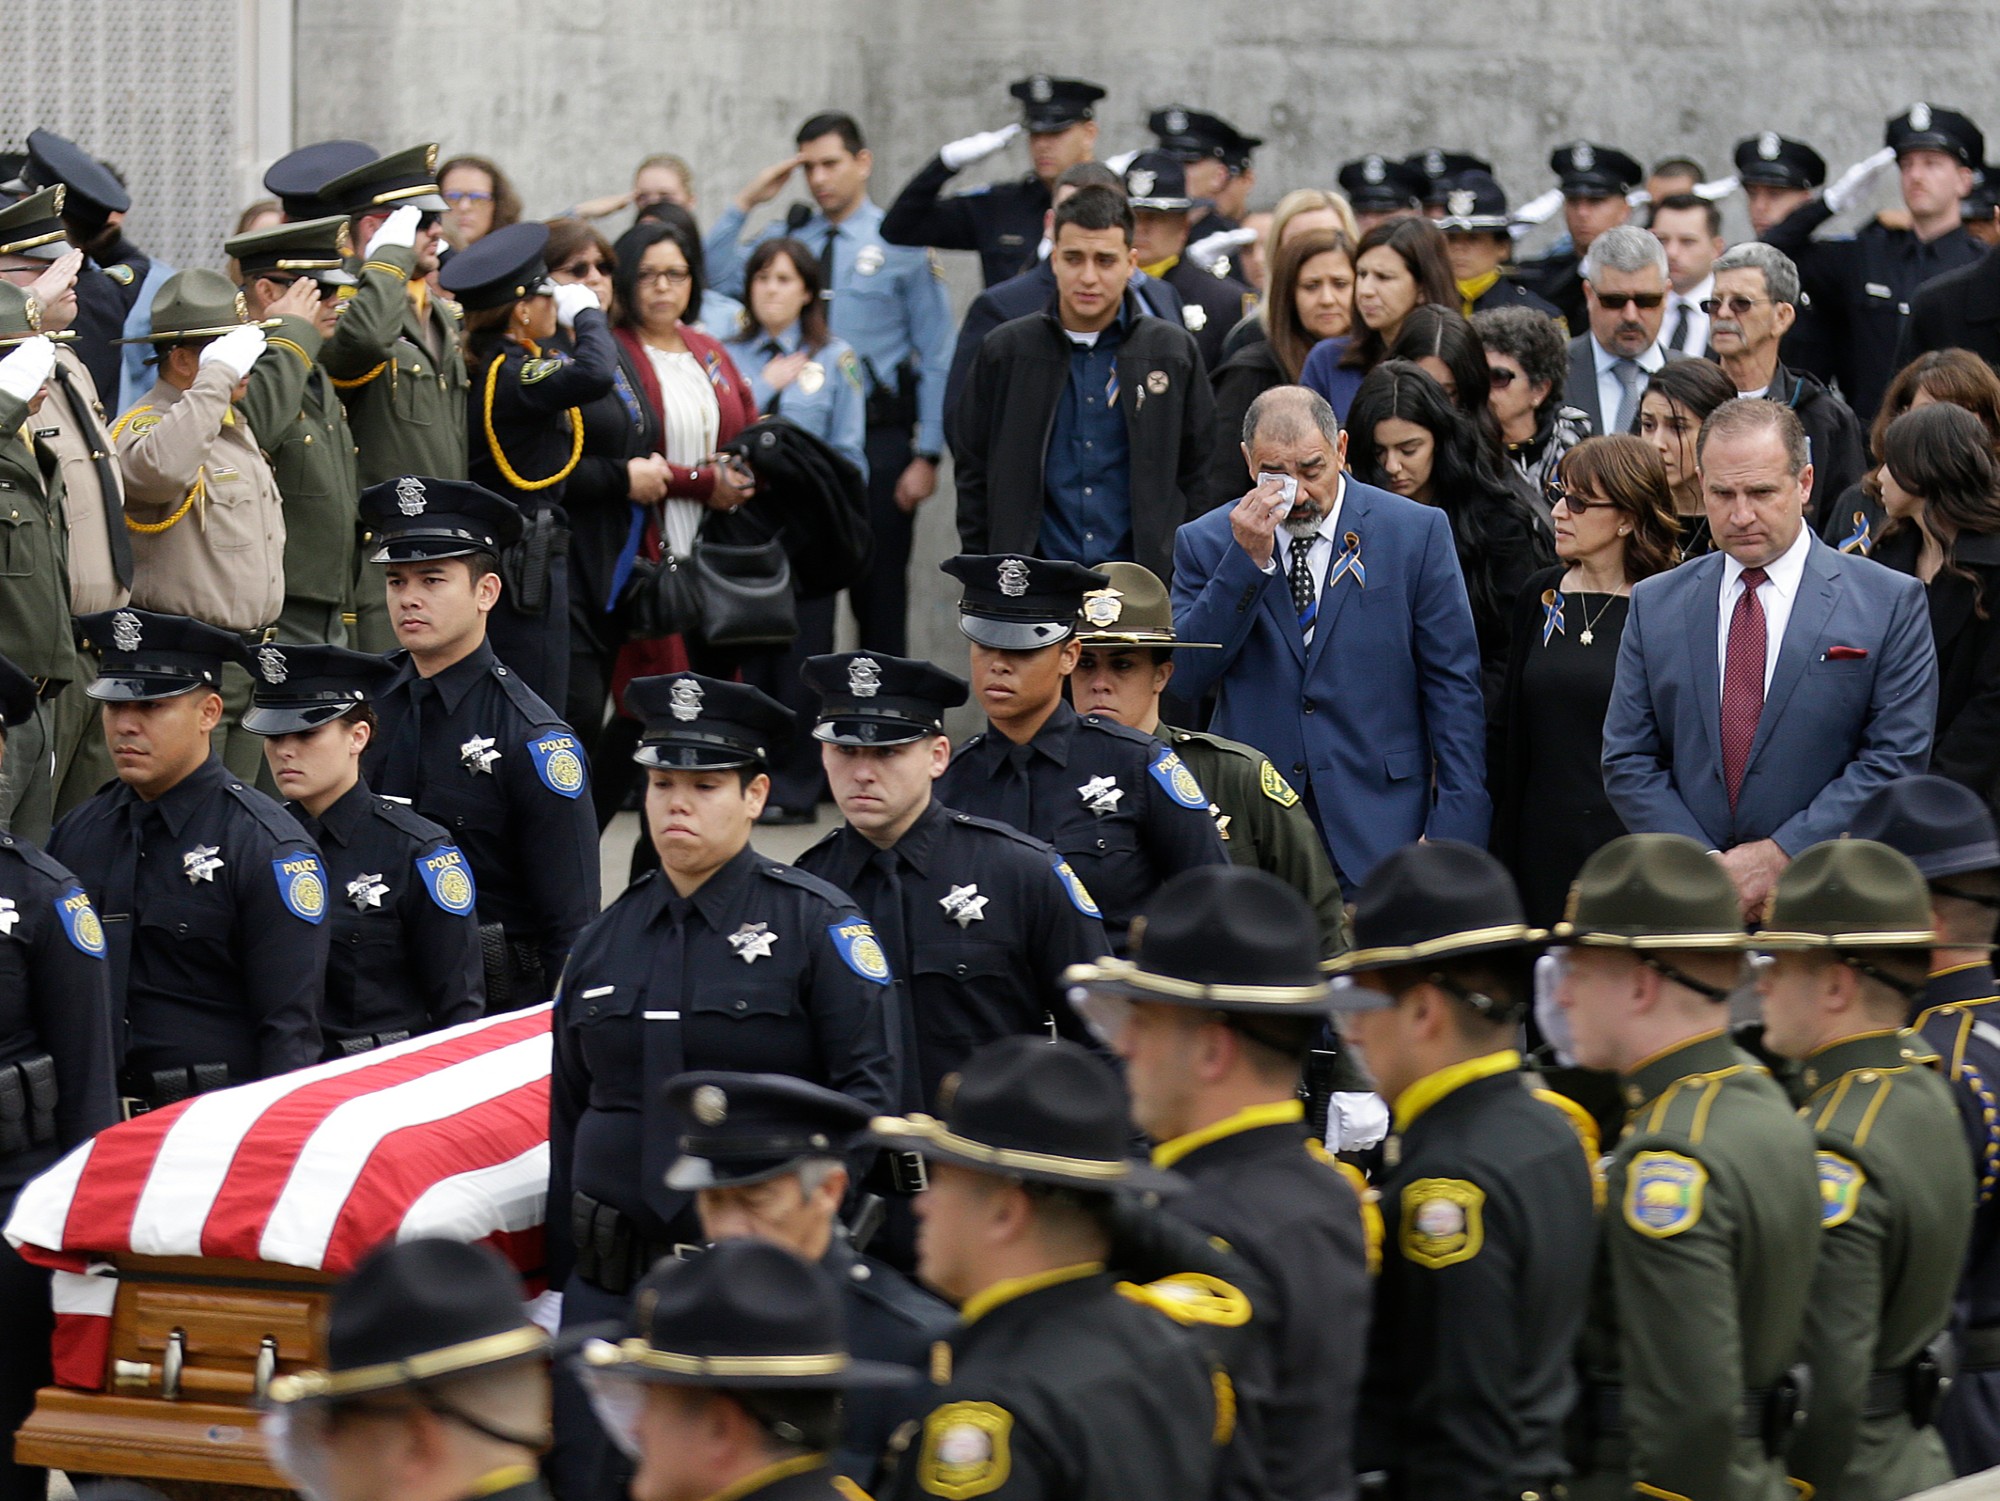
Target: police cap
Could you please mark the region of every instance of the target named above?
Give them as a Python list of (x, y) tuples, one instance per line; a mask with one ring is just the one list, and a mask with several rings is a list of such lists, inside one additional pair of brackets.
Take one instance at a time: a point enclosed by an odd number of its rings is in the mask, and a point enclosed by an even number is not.
[(1152, 150), (1137, 154), (1124, 171), (1124, 183), (1130, 205), (1134, 210), (1166, 213), (1185, 212), (1192, 208), (1194, 202), (1187, 194), (1185, 165), (1181, 158), (1164, 150)]
[(67, 192), (63, 185), (56, 184), (26, 194), (0, 208), (0, 253), (48, 261), (58, 259), (69, 250), (61, 214)]
[(184, 616), (154, 613), (129, 607), (76, 617), (78, 637), (101, 653), (99, 676), (85, 688), (87, 696), (103, 701), (139, 702), (163, 699), (206, 688), (220, 693), (225, 662), (245, 663), (245, 652), (237, 634)]
[(1107, 575), (1067, 560), (1047, 560), (1011, 555), (960, 555), (942, 562), (940, 570), (962, 581), (959, 630), (976, 643), (999, 650), (1034, 650), (1062, 642), (1075, 632), (1084, 593), (1107, 585)]
[[(1353, 913), (1354, 949), (1325, 962), (1335, 974), (1349, 974), (1497, 951), (1539, 947), (1549, 934), (1528, 925), (1517, 887), (1504, 866), (1485, 850), (1450, 839), (1405, 844), (1380, 862), (1361, 886)], [(1382, 993), (1357, 987), (1344, 987), (1336, 993), (1335, 1009), (1349, 1011), (1385, 1008), (1394, 1002)]]
[(1740, 181), (1746, 186), (1757, 185), (1797, 190), (1817, 189), (1824, 184), (1827, 170), (1823, 157), (1809, 145), (1771, 131), (1738, 141), (1733, 154), (1733, 161)]
[(499, 227), (450, 257), (438, 273), (439, 284), (471, 312), (506, 306), (527, 296), (550, 294), (554, 291), (543, 256), (551, 233), (545, 224), (532, 221)]
[(0, 726), (10, 729), (28, 721), (33, 715), (39, 699), (39, 694), (34, 680), (4, 656), (0, 656)]
[(1187, 162), (1211, 159), (1222, 161), (1233, 173), (1245, 170), (1256, 147), (1263, 144), (1262, 138), (1245, 135), (1215, 114), (1178, 105), (1171, 105), (1151, 113), (1147, 126), (1157, 137), (1160, 150)]
[(246, 280), (261, 275), (308, 277), (323, 287), (352, 286), (358, 279), (344, 267), (353, 250), (348, 218), (338, 215), (309, 220), (290, 222), (236, 236), (225, 242), (225, 253), (235, 259)]
[(869, 651), (812, 656), (800, 670), (804, 681), (820, 696), (821, 705), (813, 736), (822, 742), (855, 746), (893, 746), (942, 735), (945, 710), (967, 702), (969, 685), (962, 679), (929, 663)]
[(131, 196), (110, 170), (79, 145), (46, 129), (30, 130), (22, 176), (28, 186), (40, 188), (62, 183), (68, 190), (64, 205), (65, 215), (73, 221), (96, 228), (107, 222), (111, 213), (130, 211)]
[(633, 680), (625, 690), (625, 708), (643, 723), (640, 745), (631, 758), (641, 766), (658, 769), (726, 769), (769, 763), (797, 729), (794, 714), (755, 687), (682, 672)]
[(1598, 198), (1621, 197), (1632, 191), (1644, 178), (1644, 170), (1636, 159), (1617, 149), (1586, 141), (1578, 141), (1556, 149), (1549, 158), (1550, 169), (1558, 176), (1561, 193), (1569, 198)]
[[(218, 337), (251, 322), (245, 297), (239, 288), (220, 272), (202, 267), (175, 272), (162, 283), (152, 302), (150, 331), (142, 335), (114, 339), (113, 344), (150, 343), (161, 346)], [(258, 328), (277, 328), (279, 319), (258, 320)]]
[(368, 561), (382, 564), (458, 557), (480, 552), (497, 554), (520, 539), (524, 525), (519, 509), (510, 501), (472, 482), (407, 475), (372, 486), (361, 493), (359, 507), (378, 544)]
[(1141, 564), (1114, 560), (1099, 566), (1108, 581), (1104, 587), (1085, 592), (1080, 609), (1082, 621), (1078, 639), (1086, 647), (1143, 647), (1183, 649), (1220, 649), (1217, 643), (1183, 642), (1176, 639), (1169, 594), (1164, 584)]
[(1927, 948), (1936, 942), (1928, 885), (1912, 860), (1885, 844), (1861, 838), (1830, 840), (1806, 849), (1780, 876), (1753, 944), (1761, 949)]
[(662, 1086), (663, 1098), (679, 1120), (679, 1155), (664, 1178), (668, 1188), (689, 1192), (759, 1183), (782, 1174), (808, 1158), (840, 1158), (870, 1123), (870, 1109), (850, 1096), (791, 1076), (696, 1070), (678, 1075)]
[(328, 645), (284, 645), (269, 642), (248, 652), (253, 688), (252, 705), (242, 713), (242, 727), (251, 733), (268, 736), (301, 733), (330, 722), (367, 701), (396, 677), (396, 669), (382, 657)]
[(1985, 148), (1983, 133), (1966, 115), (1955, 110), (1932, 106), (1921, 101), (1888, 122), (1885, 132), (1885, 144), (1894, 149), (1899, 157), (1907, 152), (1925, 150), (1941, 152), (1956, 159), (1961, 165), (1978, 170), (1984, 162)]
[(303, 146), (278, 159), (268, 169), (262, 182), (266, 190), (279, 199), (286, 219), (299, 221), (319, 218), (339, 211), (339, 205), (321, 195), (321, 189), (335, 178), (379, 160), (375, 148), (354, 140), (332, 140)]
[(1480, 172), (1491, 176), (1493, 169), (1491, 161), (1466, 153), (1448, 151), (1435, 147), (1411, 155), (1403, 164), (1422, 178), (1425, 184), (1422, 200), (1426, 207), (1443, 207), (1450, 180), (1468, 172)]
[(1853, 838), (1877, 841), (1901, 852), (1929, 880), (2000, 868), (2000, 833), (1985, 798), (1962, 784), (1937, 775), (1925, 774), (1898, 778), (1876, 789), (1855, 810), (1848, 832)]
[(359, 164), (322, 183), (316, 193), (336, 211), (356, 217), (409, 205), (427, 213), (442, 213), (447, 206), (436, 183), (437, 144), (431, 143), (409, 148)]
[(1436, 222), (1443, 233), (1506, 233), (1510, 224), (1509, 207), (1505, 192), (1488, 171), (1469, 169), (1443, 180), (1439, 202), (1445, 209), (1445, 215)]
[(1094, 118), (1094, 103), (1106, 96), (1103, 88), (1087, 81), (1036, 74), (1011, 84), (1008, 93), (1022, 103), (1025, 128), (1032, 134), (1054, 133)]
[(73, 330), (50, 332), (42, 327), (43, 310), (39, 300), (25, 288), (12, 283), (0, 281), (0, 350), (11, 348), (35, 337), (46, 337), (59, 340), (71, 340), (76, 336)]
[(1425, 180), (1404, 163), (1373, 153), (1342, 165), (1338, 173), (1338, 183), (1354, 209), (1364, 212), (1390, 212), (1417, 207), (1426, 185)]

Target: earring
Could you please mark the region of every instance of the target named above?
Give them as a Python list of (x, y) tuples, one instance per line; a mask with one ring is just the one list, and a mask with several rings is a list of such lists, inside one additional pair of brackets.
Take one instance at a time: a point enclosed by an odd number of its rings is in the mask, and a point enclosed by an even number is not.
[(1629, 534), (1630, 528), (1625, 526), (1618, 527), (1618, 535), (1622, 537)]

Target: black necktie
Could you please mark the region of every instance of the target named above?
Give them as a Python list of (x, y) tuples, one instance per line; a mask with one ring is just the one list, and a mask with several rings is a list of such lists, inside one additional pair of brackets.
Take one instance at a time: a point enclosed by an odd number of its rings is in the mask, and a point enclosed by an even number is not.
[(113, 849), (101, 896), (101, 915), (105, 922), (114, 1018), (113, 1040), (117, 1062), (122, 1066), (127, 1046), (127, 996), (137, 921), (135, 912), (137, 870), (151, 807), (136, 800), (125, 809), (124, 836)]
[(835, 280), (836, 258), (836, 246), (840, 231), (837, 225), (829, 224), (823, 242), (820, 254), (822, 266), (822, 285), (827, 292), (831, 292)]
[[(763, 415), (768, 416), (779, 415), (783, 394), (783, 390), (774, 390), (763, 408)], [(767, 339), (762, 347), (763, 358), (768, 361), (780, 357), (784, 351), (776, 339)]]
[(1669, 347), (1676, 351), (1685, 352), (1691, 323), (1691, 305), (1684, 300), (1678, 303), (1678, 320), (1669, 341)]
[(908, 941), (899, 857), (894, 850), (875, 850), (868, 862), (873, 890), (863, 907), (888, 958), (895, 979), (899, 1014), (892, 1032), (899, 1053), (900, 1076), (903, 1082), (902, 1109), (911, 1110), (929, 1109), (933, 1102), (923, 1101), (914, 1013), (912, 953)]
[(103, 504), (108, 544), (115, 577), (122, 588), (129, 588), (134, 575), (133, 555), (125, 519), (116, 457), (108, 443), (101, 449), (97, 445), (99, 430), (89, 405), (75, 385), (73, 373), (58, 362), (52, 373), (79, 431), (92, 445), (91, 457), (97, 473)]
[(1302, 629), (1309, 629), (1315, 612), (1316, 592), (1309, 561), (1311, 538), (1294, 537), (1289, 540), (1290, 554), (1289, 582), (1292, 597)]
[(678, 1154), (678, 1125), (661, 1092), (661, 1085), (686, 1069), (683, 1024), (679, 1014), (686, 994), (686, 957), (691, 899), (678, 896), (667, 897), (659, 929), (661, 935), (640, 1000), (642, 1049), (641, 1158), (641, 1192), (644, 1203), (664, 1229), (674, 1230), (674, 1221), (688, 1208), (688, 1194), (667, 1188), (664, 1174)]
[(419, 677), (412, 679), (407, 688), (408, 712), (395, 727), (395, 733), (385, 737), (385, 752), (379, 775), (369, 780), (383, 792), (418, 802), (422, 791), (422, 715), (425, 701), (434, 691), (428, 680)]
[(1031, 832), (1032, 800), (1028, 769), (1032, 745), (1009, 745), (995, 780), (999, 788), (995, 803), (997, 818), (1024, 833)]

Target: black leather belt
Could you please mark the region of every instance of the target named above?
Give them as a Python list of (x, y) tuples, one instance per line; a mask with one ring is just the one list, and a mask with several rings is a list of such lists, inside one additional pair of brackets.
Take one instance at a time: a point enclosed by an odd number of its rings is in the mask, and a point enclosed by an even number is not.
[(127, 1070), (120, 1074), (121, 1112), (125, 1119), (186, 1100), (200, 1094), (227, 1087), (230, 1081), (228, 1067), (222, 1063), (206, 1063), (144, 1072)]

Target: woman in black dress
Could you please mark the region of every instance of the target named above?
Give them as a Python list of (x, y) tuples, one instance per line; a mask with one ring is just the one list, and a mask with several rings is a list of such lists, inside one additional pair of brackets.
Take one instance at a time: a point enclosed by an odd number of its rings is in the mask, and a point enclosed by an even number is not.
[(1870, 464), (1861, 481), (1828, 502), (1814, 496), (1815, 516), (1826, 502), (1832, 504), (1837, 536), (1821, 526), (1821, 534), (1843, 551), (1870, 556), (1883, 538), (1890, 518), (1884, 508), (1881, 487), (1886, 435), (1891, 425), (1908, 412), (1939, 402), (1963, 408), (1981, 421), (1996, 459), (2000, 461), (2000, 379), (1985, 360), (1965, 349), (1951, 348), (1926, 352), (1900, 370), (1889, 385), (1870, 428), (1868, 441)]
[(1602, 735), (1632, 584), (1675, 565), (1676, 527), (1664, 466), (1655, 448), (1636, 436), (1621, 434), (1585, 439), (1563, 457), (1551, 496), (1559, 564), (1530, 578), (1516, 601), (1505, 682), (1492, 737), (1490, 788), (1494, 805), (1492, 849), (1515, 875), (1532, 925), (1548, 926), (1561, 917), (1570, 884), (1590, 853), (1625, 831), (1604, 793), (1601, 768)]
[(1939, 695), (1930, 771), (1966, 785), (1992, 803), (2000, 786), (2000, 466), (1994, 459), (1987, 430), (1975, 415), (1953, 404), (1932, 404), (1911, 410), (1888, 427), (1882, 443), (1883, 463), (1877, 477), (1888, 520), (1874, 559), (1925, 582), (1938, 660)]
[(1717, 366), (1705, 360), (1672, 360), (1651, 376), (1640, 401), (1638, 434), (1659, 452), (1664, 466), (1681, 556), (1689, 559), (1713, 550), (1696, 459), (1697, 438), (1702, 424), (1717, 407), (1736, 397), (1734, 383)]

